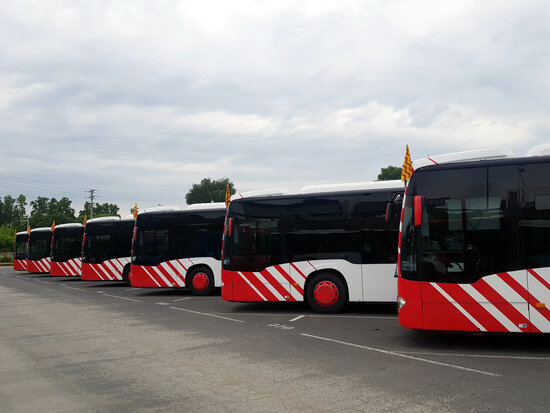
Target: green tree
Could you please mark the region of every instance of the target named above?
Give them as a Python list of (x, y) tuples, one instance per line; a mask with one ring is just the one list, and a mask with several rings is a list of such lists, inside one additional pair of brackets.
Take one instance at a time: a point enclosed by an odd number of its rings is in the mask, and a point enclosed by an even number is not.
[(39, 197), (30, 203), (32, 208), (29, 221), (31, 228), (50, 226), (54, 220), (58, 224), (73, 222), (76, 220), (75, 211), (71, 206), (72, 201), (65, 197), (58, 200), (55, 198)]
[(224, 202), (225, 198), (227, 185), (229, 184), (230, 194), (233, 195), (236, 191), (232, 182), (227, 178), (221, 178), (213, 181), (211, 178), (205, 178), (201, 180), (200, 184), (194, 184), (186, 195), (186, 203), (189, 205), (197, 203)]
[(25, 214), (26, 199), (24, 195), (20, 194), (16, 199), (9, 195), (4, 196), (4, 200), (0, 199), (0, 226), (5, 226), (20, 230), (22, 230), (26, 227)]
[[(104, 203), (102, 204), (95, 204), (93, 211), (93, 217), (96, 218), (104, 216), (119, 216), (119, 208), (116, 204)], [(90, 203), (85, 201), (84, 209), (79, 211), (79, 214), (77, 220), (82, 221), (86, 213), (87, 218), (89, 219), (91, 218), (90, 213)]]
[(0, 226), (0, 251), (4, 252), (9, 251), (13, 251), (14, 245), (15, 236), (15, 232), (13, 228), (5, 226)]
[(402, 168), (390, 165), (389, 166), (385, 168), (381, 168), (381, 171), (377, 178), (377, 180), (381, 181), (382, 180), (397, 180), (401, 178), (401, 174)]

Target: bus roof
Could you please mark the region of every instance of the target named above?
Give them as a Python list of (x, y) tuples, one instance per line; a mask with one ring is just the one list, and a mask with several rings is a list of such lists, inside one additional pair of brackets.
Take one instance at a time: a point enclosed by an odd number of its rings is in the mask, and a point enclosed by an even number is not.
[(388, 180), (384, 181), (375, 181), (350, 183), (319, 185), (312, 185), (304, 187), (299, 191), (299, 194), (305, 194), (316, 193), (348, 191), (379, 189), (383, 189), (404, 188), (404, 183), (400, 180)]
[(214, 203), (202, 203), (192, 204), (188, 206), (187, 210), (212, 210), (225, 209), (226, 207), (225, 203), (223, 202), (218, 202)]
[(263, 190), (259, 190), (237, 193), (231, 196), (231, 201), (238, 199), (245, 198), (261, 196), (266, 196), (287, 195), (292, 193), (286, 189), (265, 189)]
[(108, 216), (104, 217), (100, 217), (87, 220), (87, 223), (91, 223), (105, 221), (115, 221), (120, 220), (120, 217), (116, 216)]
[(31, 233), (36, 232), (40, 232), (51, 231), (51, 227), (41, 227), (37, 228), (31, 229)]
[[(178, 211), (182, 210), (180, 207), (176, 206), (155, 206), (153, 207), (143, 208), (142, 210), (138, 210), (138, 214), (144, 213), (155, 212), (163, 212), (174, 211)], [(133, 218), (133, 215), (129, 215), (128, 218)]]
[(424, 167), (443, 164), (459, 162), (474, 161), (479, 161), (495, 159), (501, 159), (514, 157), (514, 153), (511, 151), (499, 149), (482, 149), (478, 150), (466, 151), (439, 155), (417, 159), (412, 162), (414, 170)]
[(55, 229), (60, 228), (68, 228), (75, 227), (75, 228), (79, 227), (83, 227), (83, 225), (79, 223), (68, 223), (64, 224), (60, 224), (55, 226)]
[(19, 233), (18, 231), (16, 235), (20, 235), (27, 234), (29, 233), (26, 231), (20, 231)]

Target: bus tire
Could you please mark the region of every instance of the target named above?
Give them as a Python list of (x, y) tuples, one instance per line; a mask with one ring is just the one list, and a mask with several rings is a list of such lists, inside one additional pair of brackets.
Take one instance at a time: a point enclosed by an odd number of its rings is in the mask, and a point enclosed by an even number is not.
[(186, 279), (186, 285), (191, 292), (195, 295), (208, 295), (212, 293), (214, 289), (214, 278), (211, 270), (207, 267), (198, 267), (193, 269), (187, 274)]
[(309, 305), (314, 311), (322, 313), (336, 313), (342, 310), (348, 300), (348, 294), (345, 282), (338, 276), (329, 272), (322, 272), (317, 274), (308, 282), (306, 290), (306, 299)]
[(130, 276), (131, 267), (129, 264), (124, 267), (122, 275), (122, 279), (126, 284), (130, 285), (129, 274)]

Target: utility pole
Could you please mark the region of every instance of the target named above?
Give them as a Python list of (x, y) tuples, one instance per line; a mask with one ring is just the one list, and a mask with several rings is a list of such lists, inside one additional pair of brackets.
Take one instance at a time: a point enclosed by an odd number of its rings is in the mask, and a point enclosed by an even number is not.
[(89, 194), (90, 204), (90, 219), (93, 219), (93, 212), (95, 196), (96, 189), (90, 189), (87, 191), (90, 195)]

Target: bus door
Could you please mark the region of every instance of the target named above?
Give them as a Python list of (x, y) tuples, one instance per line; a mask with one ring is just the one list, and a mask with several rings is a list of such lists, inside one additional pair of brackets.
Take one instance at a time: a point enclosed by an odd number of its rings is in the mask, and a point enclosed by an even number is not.
[(533, 332), (550, 332), (550, 251), (548, 247), (550, 243), (550, 185), (548, 181), (550, 166), (547, 162), (521, 165), (520, 170), (521, 181), (520, 219), (523, 259), (527, 279), (528, 291), (521, 291), (525, 299), (529, 304), (529, 315)]

